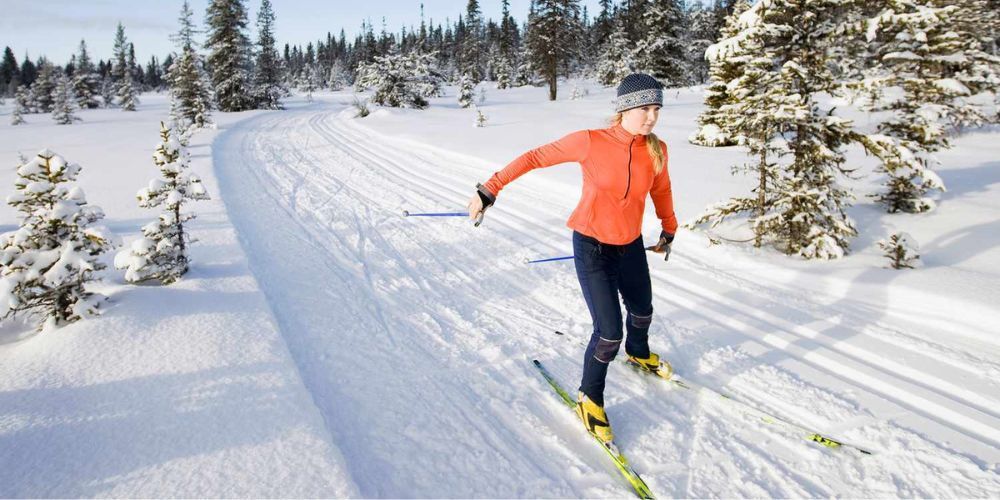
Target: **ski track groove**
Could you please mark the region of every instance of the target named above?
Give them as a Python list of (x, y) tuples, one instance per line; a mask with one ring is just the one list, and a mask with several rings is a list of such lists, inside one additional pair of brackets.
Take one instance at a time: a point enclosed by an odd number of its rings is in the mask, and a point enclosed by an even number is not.
[[(389, 342), (392, 349), (415, 349), (423, 356), (438, 356), (441, 348), (449, 350), (443, 364), (466, 361), (469, 366), (490, 365), (490, 360), (477, 353), (477, 348), (496, 346), (510, 354), (516, 354), (523, 341), (512, 345), (500, 332), (519, 327), (513, 319), (528, 320), (541, 327), (546, 335), (554, 329), (544, 318), (561, 321), (566, 312), (556, 296), (549, 296), (523, 284), (522, 274), (507, 272), (490, 274), (489, 279), (512, 292), (515, 308), (490, 302), (489, 294), (470, 290), (486, 307), (471, 308), (472, 300), (456, 303), (451, 298), (456, 291), (430, 284), (426, 278), (428, 261), (447, 278), (474, 284), (478, 269), (463, 267), (466, 262), (477, 263), (475, 248), (453, 242), (454, 231), (449, 232), (439, 224), (422, 228), (421, 238), (407, 238), (404, 242), (415, 247), (404, 254), (399, 247), (401, 225), (388, 207), (401, 203), (427, 202), (428, 206), (441, 205), (442, 195), (462, 203), (473, 190), (461, 187), (455, 179), (472, 178), (478, 173), (475, 169), (460, 166), (462, 162), (432, 150), (400, 151), (392, 147), (389, 141), (351, 125), (331, 112), (311, 109), (303, 112), (290, 112), (261, 120), (261, 124), (270, 124), (271, 128), (257, 130), (256, 147), (244, 152), (244, 164), (276, 207), (285, 212), (288, 221), (301, 229), (290, 233), (320, 254), (333, 257), (322, 266), (332, 275), (337, 277), (355, 298), (352, 302), (363, 305), (364, 315), (373, 315), (379, 325), (380, 338)], [(490, 413), (482, 398), (474, 397), (497, 380), (487, 378), (464, 391), (454, 391), (454, 381), (444, 385), (440, 376), (421, 377), (420, 385), (431, 383), (436, 394), (448, 402), (447, 408), (503, 459), (494, 469), (512, 472), (531, 470), (548, 471), (542, 475), (550, 494), (581, 496), (580, 486), (569, 483), (569, 478), (556, 472), (560, 464), (541, 462), (532, 453), (520, 453), (508, 449), (511, 442), (521, 442), (525, 439), (515, 422), (508, 422), (498, 415), (484, 419), (477, 413)], [(764, 330), (739, 319), (749, 339), (766, 343), (805, 363), (825, 372), (831, 372), (829, 365), (818, 361), (805, 349), (789, 349), (781, 343), (794, 344), (796, 340), (776, 342), (766, 330), (777, 326), (785, 337), (798, 337), (834, 350), (850, 364), (879, 369), (905, 382), (912, 377), (877, 366), (874, 361), (862, 362), (828, 344), (822, 332), (791, 324), (777, 316), (762, 313), (746, 315), (753, 321), (767, 325)], [(504, 207), (504, 218), (490, 221), (492, 225), (520, 232), (517, 244), (499, 235), (490, 241), (500, 246), (489, 249), (499, 255), (518, 255), (527, 239), (533, 241), (538, 249), (561, 251), (551, 242), (566, 238), (566, 231), (558, 232), (551, 225), (512, 207)], [(418, 297), (419, 303), (406, 305), (410, 311), (422, 311), (439, 332), (437, 344), (427, 345), (408, 334), (405, 345), (397, 341), (395, 330), (418, 326), (387, 311), (383, 305), (398, 305), (394, 291), (383, 286), (377, 278), (392, 278), (400, 272), (420, 293), (407, 292), (406, 297)], [(702, 435), (706, 425), (726, 427), (734, 420), (722, 412), (696, 403), (696, 413), (690, 416), (692, 436), (685, 449), (685, 483), (681, 489), (685, 496), (692, 496), (695, 470), (692, 466), (701, 446), (732, 446), (724, 441)], [(766, 483), (779, 484), (783, 494), (801, 495), (805, 492), (829, 494), (832, 490), (816, 480), (781, 465), (782, 473), (756, 486), (767, 489)], [(698, 304), (657, 292), (658, 300), (686, 309), (708, 302), (723, 318), (729, 314), (730, 299), (686, 281), (681, 288), (685, 294), (700, 299)], [(288, 343), (297, 345), (297, 349), (290, 349), (314, 401), (324, 379), (317, 379), (301, 366), (310, 366), (309, 339), (288, 341), (290, 327), (281, 329)], [(323, 144), (310, 143), (311, 134), (292, 135), (289, 140), (305, 138), (305, 145), (284, 147), (263, 139), (267, 132), (302, 129), (291, 125), (302, 121), (312, 133), (322, 139)], [(519, 363), (503, 362), (489, 367), (510, 384), (529, 381), (539, 388), (537, 377), (531, 377)], [(365, 495), (389, 495), (426, 490), (399, 490), (390, 485), (374, 485), (368, 477), (354, 477)], [(740, 453), (750, 453), (755, 458), (735, 457), (749, 464), (770, 458), (765, 449), (739, 438), (744, 448)], [(860, 390), (900, 404), (890, 389), (874, 389), (858, 380), (850, 379)], [(381, 464), (376, 457), (370, 465), (351, 465), (352, 475), (366, 475)], [(551, 420), (530, 413), (516, 418), (529, 420), (528, 424), (551, 426)], [(565, 344), (544, 346), (542, 350), (577, 354), (578, 348)], [(608, 464), (593, 453), (586, 464), (600, 473)], [(349, 211), (347, 227), (337, 227), (345, 221), (334, 214), (323, 219), (329, 208)], [(571, 281), (552, 272), (534, 272), (560, 284)], [(441, 241), (451, 250), (462, 253), (461, 259), (441, 256)], [(329, 431), (332, 424), (329, 419), (338, 415), (318, 403)], [(537, 495), (537, 491), (507, 487), (506, 494)], [(432, 373), (463, 373), (463, 367), (446, 366)], [(730, 287), (734, 282), (714, 273), (700, 272)], [(915, 394), (902, 405), (920, 411), (915, 401), (924, 399)], [(958, 424), (921, 412), (925, 418), (954, 427)], [(482, 495), (484, 491), (463, 489), (449, 494)], [(632, 461), (640, 465), (651, 458), (636, 453)], [(312, 190), (323, 197), (314, 205), (309, 204)], [(585, 454), (561, 449), (559, 453), (580, 458)], [(362, 202), (346, 205), (336, 203), (343, 197)], [(535, 443), (528, 443), (540, 456), (546, 452)], [(723, 327), (733, 326), (725, 321), (705, 317)], [(432, 334), (422, 323), (414, 332)], [(832, 373), (837, 379), (846, 380), (841, 369)], [(924, 393), (933, 388), (926, 384), (916, 384)], [(376, 194), (354, 187), (370, 185)], [(281, 195), (282, 184), (288, 185), (288, 197)], [(778, 301), (778, 294), (768, 292), (768, 300)], [(666, 274), (655, 270), (654, 277), (663, 280)], [(332, 441), (339, 443), (338, 435), (330, 430)], [(519, 405), (535, 400), (531, 398), (513, 402)], [(554, 237), (545, 241), (539, 234), (549, 234)], [(349, 265), (351, 261), (360, 263), (360, 270)], [(345, 296), (328, 291), (332, 299)], [(668, 281), (676, 285), (679, 280), (672, 275)], [(254, 135), (243, 131), (245, 142)], [(979, 396), (970, 392), (964, 397), (974, 399)], [(813, 319), (817, 313), (801, 311)], [(286, 156), (293, 156), (296, 162), (287, 162)], [(538, 198), (538, 203), (544, 206), (544, 198)], [(376, 143), (390, 147), (375, 148)], [(353, 231), (356, 241), (348, 237)], [(691, 263), (704, 266), (692, 258)], [(391, 261), (393, 267), (381, 263)], [(452, 332), (464, 332), (456, 337)]]

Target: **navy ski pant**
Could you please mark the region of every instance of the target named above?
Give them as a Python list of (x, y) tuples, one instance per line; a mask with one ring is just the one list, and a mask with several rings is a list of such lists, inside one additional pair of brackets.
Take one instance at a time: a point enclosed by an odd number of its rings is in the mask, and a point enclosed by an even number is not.
[(617, 354), (623, 339), (623, 317), (619, 300), (619, 293), (626, 309), (627, 317), (625, 323), (625, 349), (627, 354), (642, 358), (649, 357), (648, 331), (652, 316), (652, 297), (649, 271), (641, 235), (634, 241), (625, 245), (611, 245), (602, 243), (593, 238), (574, 231), (573, 236), (574, 260), (580, 285), (593, 321), (593, 333), (585, 354), (582, 380), (580, 390), (596, 403), (603, 406), (604, 402), (603, 394), (608, 366)]

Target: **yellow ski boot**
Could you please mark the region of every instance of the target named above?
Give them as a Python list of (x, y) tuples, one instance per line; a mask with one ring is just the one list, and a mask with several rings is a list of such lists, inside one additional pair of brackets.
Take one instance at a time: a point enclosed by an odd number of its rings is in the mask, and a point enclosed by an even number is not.
[(649, 358), (638, 358), (631, 355), (627, 355), (627, 362), (636, 367), (644, 371), (665, 379), (670, 379), (673, 373), (672, 367), (668, 362), (660, 360), (659, 355), (651, 352)]
[(598, 405), (580, 391), (578, 394), (577, 413), (587, 430), (598, 439), (606, 444), (612, 444), (614, 438), (609, 421), (603, 407)]

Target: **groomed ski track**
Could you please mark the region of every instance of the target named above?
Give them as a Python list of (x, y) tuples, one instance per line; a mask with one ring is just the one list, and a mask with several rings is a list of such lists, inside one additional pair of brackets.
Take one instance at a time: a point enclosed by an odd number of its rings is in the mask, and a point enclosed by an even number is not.
[[(529, 360), (539, 358), (569, 387), (574, 387), (590, 323), (570, 262), (526, 267), (522, 259), (566, 254), (570, 239), (561, 213), (548, 201), (554, 192), (575, 197), (564, 185), (538, 192), (525, 188), (531, 203), (501, 203), (476, 230), (464, 219), (406, 219), (402, 209), (461, 211), (473, 185), (489, 174), (465, 157), (372, 134), (343, 113), (348, 99), (249, 118), (220, 135), (212, 150), (224, 202), (301, 374), (363, 497), (622, 497), (632, 492), (535, 372)], [(1000, 372), (997, 344), (969, 329), (968, 335), (944, 346), (932, 336), (902, 328), (896, 318), (861, 318), (849, 303), (824, 305), (788, 290), (764, 288), (695, 254), (677, 254), (667, 266), (653, 260), (655, 323), (651, 333), (653, 348), (667, 354), (681, 373), (776, 413), (876, 451), (865, 458), (817, 447), (707, 401), (698, 400), (614, 365), (609, 375), (608, 408), (620, 444), (654, 493), (660, 497), (769, 496), (987, 496), (1000, 490), (1000, 396), (993, 381)], [(953, 365), (953, 378), (921, 373), (921, 362)]]

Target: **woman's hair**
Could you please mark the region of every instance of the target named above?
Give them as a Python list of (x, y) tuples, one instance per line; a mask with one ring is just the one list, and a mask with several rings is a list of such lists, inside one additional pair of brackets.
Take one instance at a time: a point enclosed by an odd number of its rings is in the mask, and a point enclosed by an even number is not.
[[(655, 134), (651, 132), (646, 137), (647, 150), (653, 162), (654, 175), (658, 175), (664, 167), (665, 157), (661, 142)], [(612, 126), (621, 124), (623, 116), (623, 112), (618, 112), (610, 119), (610, 123)]]

